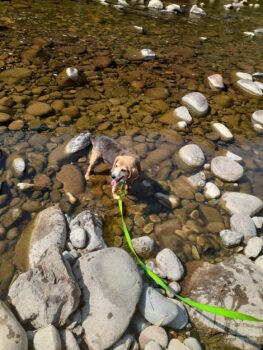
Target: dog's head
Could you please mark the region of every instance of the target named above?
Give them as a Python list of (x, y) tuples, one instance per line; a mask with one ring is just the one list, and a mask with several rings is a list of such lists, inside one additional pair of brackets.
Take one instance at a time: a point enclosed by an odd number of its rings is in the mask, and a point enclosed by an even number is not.
[(121, 182), (125, 183), (129, 185), (130, 184), (138, 177), (141, 170), (140, 165), (139, 159), (135, 156), (129, 155), (120, 155), (115, 158), (111, 171), (111, 175), (116, 186)]

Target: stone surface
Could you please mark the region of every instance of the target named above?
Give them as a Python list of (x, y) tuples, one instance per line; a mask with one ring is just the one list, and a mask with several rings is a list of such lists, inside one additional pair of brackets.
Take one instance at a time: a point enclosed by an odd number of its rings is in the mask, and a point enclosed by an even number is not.
[(6, 83), (11, 85), (23, 82), (23, 81), (28, 79), (31, 77), (32, 73), (33, 72), (29, 69), (25, 68), (14, 68), (12, 69), (6, 70), (0, 73), (0, 81), (2, 81)]
[(220, 236), (224, 245), (227, 247), (228, 247), (239, 244), (242, 240), (244, 236), (243, 233), (239, 232), (237, 232), (229, 230), (223, 230), (220, 232)]
[(241, 79), (237, 81), (237, 87), (243, 92), (244, 92), (253, 97), (261, 97), (263, 96), (263, 92), (262, 91), (252, 80), (248, 79)]
[(83, 175), (79, 168), (75, 165), (71, 164), (67, 164), (63, 166), (62, 167), (59, 173), (58, 172), (56, 177), (59, 181), (63, 183), (63, 187), (65, 192), (69, 192), (74, 195), (78, 195), (84, 191), (85, 184)]
[(8, 307), (4, 302), (0, 300), (0, 321), (1, 319), (0, 326), (0, 350), (28, 350), (28, 341), (27, 336), (25, 331), (16, 319), (12, 312), (10, 311)]
[(201, 16), (205, 16), (206, 14), (206, 13), (202, 8), (197, 6), (198, 5), (193, 5), (190, 10), (190, 15)]
[(40, 212), (35, 219), (31, 235), (29, 249), (29, 266), (34, 268), (38, 264), (43, 253), (48, 249), (52, 249), (58, 248), (61, 253), (64, 249), (66, 238), (66, 222), (62, 211), (55, 206), (46, 209)]
[(75, 248), (77, 248), (81, 249), (85, 247), (86, 243), (86, 232), (83, 228), (79, 227), (74, 227), (70, 232), (70, 240), (72, 244)]
[(38, 329), (34, 336), (33, 343), (34, 346), (34, 350), (60, 350), (62, 349), (60, 336), (58, 330), (52, 325), (48, 325), (48, 326)]
[(167, 349), (170, 350), (189, 350), (189, 348), (178, 340), (179, 339), (171, 339), (170, 341)]
[(221, 194), (219, 189), (215, 184), (211, 182), (207, 182), (204, 188), (204, 193), (205, 197), (207, 200), (214, 199), (220, 197), (220, 193)]
[(114, 350), (138, 350), (138, 344), (136, 340), (133, 335), (129, 334), (124, 334), (124, 336), (123, 336), (115, 343), (111, 349)]
[(186, 178), (189, 184), (195, 189), (202, 189), (205, 185), (206, 181), (206, 177), (204, 172), (202, 171), (199, 172)]
[(90, 252), (97, 250), (102, 249), (106, 247), (106, 245), (103, 239), (103, 232), (102, 227), (103, 229), (102, 221), (101, 217), (96, 213), (89, 210), (85, 210), (77, 215), (70, 223), (70, 227), (71, 231), (82, 229), (86, 233), (87, 241), (85, 251)]
[(162, 1), (158, 0), (150, 0), (150, 2), (148, 4), (148, 8), (159, 9), (159, 10), (163, 9), (163, 5)]
[(251, 216), (255, 215), (258, 212), (263, 208), (263, 202), (258, 197), (248, 194), (236, 192), (226, 192), (222, 195), (221, 200), (221, 205), (231, 214), (239, 213), (244, 214)]
[(194, 144), (184, 145), (179, 151), (178, 154), (180, 158), (187, 166), (195, 168), (195, 167), (199, 167), (203, 165), (205, 161), (205, 157), (203, 152), (200, 147)]
[(261, 125), (263, 125), (263, 110), (259, 110), (255, 111), (252, 115), (252, 119), (251, 117), (253, 123), (257, 123)]
[(184, 339), (183, 344), (189, 348), (191, 350), (202, 350), (202, 346), (201, 345), (197, 339), (192, 337), (189, 337)]
[(154, 250), (155, 243), (153, 239), (147, 236), (143, 236), (141, 237), (140, 237), (132, 239), (132, 243), (135, 250), (138, 255), (142, 258), (148, 258), (153, 254)]
[(13, 160), (12, 165), (12, 166), (14, 173), (17, 177), (21, 177), (23, 174), (25, 170), (26, 166), (25, 160), (21, 157), (17, 157)]
[(68, 154), (72, 154), (84, 149), (90, 145), (90, 142), (91, 136), (90, 132), (84, 132), (86, 133), (81, 133), (76, 136), (67, 143), (65, 147), (65, 153)]
[(229, 141), (233, 140), (233, 135), (230, 131), (224, 124), (220, 123), (213, 123), (212, 126), (213, 130), (218, 134), (223, 141)]
[(243, 167), (238, 163), (234, 161), (227, 157), (222, 156), (218, 156), (214, 158), (213, 158), (211, 162), (211, 170), (214, 175), (224, 181), (233, 182), (238, 181), (243, 175)]
[(9, 114), (5, 113), (1, 113), (0, 111), (0, 124), (4, 124), (9, 122), (13, 119), (12, 118)]
[(261, 229), (263, 226), (263, 217), (252, 217), (252, 219), (257, 229)]
[(263, 274), (263, 255), (259, 256), (255, 261), (255, 265), (259, 268), (260, 268)]
[(248, 238), (247, 245), (245, 248), (244, 253), (247, 257), (252, 258), (257, 258), (257, 256), (261, 253), (263, 246), (263, 241), (262, 237), (253, 237), (249, 239)]
[(199, 92), (192, 92), (182, 97), (182, 104), (188, 108), (191, 114), (191, 115), (199, 117), (200, 116), (204, 116), (208, 113), (209, 107), (207, 100), (205, 96)]
[(213, 74), (206, 79), (208, 79), (208, 83), (212, 90), (215, 91), (219, 91), (224, 89), (224, 85), (223, 78), (220, 74)]
[(254, 223), (252, 219), (248, 215), (240, 213), (236, 213), (231, 216), (230, 221), (230, 226), (232, 231), (239, 232), (243, 234), (244, 236), (244, 242), (247, 243), (248, 239), (256, 236), (256, 228)]
[(147, 344), (152, 341), (156, 342), (158, 344), (163, 348), (166, 348), (168, 344), (168, 337), (164, 329), (164, 328), (154, 325), (153, 325), (144, 329), (141, 333), (139, 337), (139, 344), (141, 349), (144, 349)]
[(165, 248), (158, 253), (156, 257), (156, 262), (158, 267), (165, 275), (169, 280), (176, 281), (180, 280), (183, 277), (184, 273), (184, 268), (181, 262), (172, 250), (168, 248)]
[(31, 324), (33, 327), (38, 328), (52, 324), (56, 326), (63, 326), (71, 314), (77, 307), (79, 303), (80, 291), (78, 286), (71, 272), (70, 266), (64, 262), (57, 247), (52, 247), (44, 253), (38, 263), (38, 265), (27, 272), (20, 274), (10, 287), (8, 296), (22, 320)]
[(67, 329), (60, 331), (62, 349), (65, 350), (80, 350), (80, 348), (76, 339), (72, 332), (68, 329)]
[(185, 106), (180, 106), (175, 109), (174, 112), (175, 117), (179, 120), (184, 121), (188, 124), (190, 124), (192, 122), (192, 118), (188, 110)]
[(178, 300), (174, 299), (169, 299), (178, 306), (178, 314), (176, 318), (171, 322), (168, 325), (169, 328), (176, 330), (181, 330), (185, 328), (185, 327), (188, 323), (188, 314), (184, 305)]
[(162, 348), (157, 342), (153, 341), (150, 341), (145, 345), (144, 350), (162, 350)]
[(106, 349), (113, 345), (118, 340), (128, 327), (141, 293), (142, 287), (141, 277), (136, 264), (132, 258), (123, 250), (118, 248), (107, 248), (96, 252), (86, 253), (81, 256), (74, 267), (74, 273), (77, 277), (81, 288), (84, 301), (82, 309), (82, 325), (84, 329), (84, 339), (88, 346), (93, 349)]
[(26, 111), (27, 113), (32, 115), (35, 116), (41, 116), (39, 117), (49, 114), (52, 110), (52, 109), (50, 105), (46, 103), (40, 102), (36, 102), (29, 106)]
[[(184, 295), (199, 302), (229, 309), (240, 312), (243, 312), (258, 318), (262, 318), (263, 306), (262, 286), (263, 280), (263, 272), (252, 262), (246, 257), (242, 255), (237, 255), (216, 264), (210, 264), (206, 262), (194, 262), (187, 264), (188, 273), (183, 286)], [(221, 316), (209, 313), (197, 311), (196, 309), (187, 307), (192, 324), (197, 330), (202, 339), (206, 338), (206, 343), (214, 341), (223, 348), (231, 347), (239, 349), (238, 343), (241, 334), (246, 345), (243, 349), (251, 349), (251, 344), (258, 344), (258, 349), (263, 342), (262, 323), (241, 321), (233, 319), (228, 319)], [(233, 336), (229, 340), (229, 335)]]

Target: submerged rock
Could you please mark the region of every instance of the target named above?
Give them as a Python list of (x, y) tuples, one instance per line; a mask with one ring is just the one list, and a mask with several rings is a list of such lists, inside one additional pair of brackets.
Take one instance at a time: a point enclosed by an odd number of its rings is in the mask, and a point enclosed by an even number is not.
[(0, 73), (0, 81), (2, 81), (8, 84), (13, 85), (14, 83), (14, 85), (30, 78), (32, 74), (32, 72), (30, 69), (24, 68), (12, 68), (14, 69), (6, 70)]
[(248, 194), (236, 192), (225, 192), (221, 198), (221, 205), (231, 214), (239, 213), (243, 214), (247, 214), (249, 216), (253, 216), (263, 208), (263, 204), (262, 200), (255, 196)]
[(197, 117), (206, 115), (209, 109), (209, 106), (206, 98), (202, 93), (198, 92), (192, 92), (182, 97), (182, 104), (186, 106), (189, 110), (192, 115)]
[(246, 93), (253, 97), (263, 97), (263, 93), (261, 89), (253, 81), (249, 79), (241, 79), (236, 82), (237, 86), (241, 91)]
[(219, 178), (223, 180), (223, 181), (234, 182), (240, 179), (243, 175), (243, 167), (238, 163), (234, 161), (227, 157), (222, 156), (218, 156), (214, 158), (213, 158), (211, 162), (211, 170), (214, 175)]
[(158, 267), (165, 275), (168, 279), (172, 281), (176, 281), (180, 280), (183, 276), (184, 274), (184, 270), (183, 266), (181, 262), (172, 250), (168, 248), (165, 248), (158, 253), (156, 257), (156, 262)]
[(218, 134), (223, 141), (229, 141), (233, 140), (233, 135), (230, 131), (224, 124), (220, 123), (213, 123), (212, 126), (213, 130)]
[(205, 161), (205, 157), (200, 147), (194, 144), (184, 145), (179, 151), (178, 154), (180, 158), (187, 166), (192, 167), (199, 167), (203, 165)]
[(162, 8), (163, 10), (163, 5), (162, 1), (158, 0), (150, 0), (150, 2), (148, 4), (148, 8), (152, 8), (161, 10)]
[(220, 236), (224, 245), (227, 247), (228, 247), (239, 244), (242, 240), (244, 236), (243, 233), (239, 232), (237, 232), (229, 230), (223, 230), (220, 232)]
[(206, 79), (208, 79), (208, 83), (212, 90), (217, 91), (223, 90), (224, 89), (224, 85), (223, 78), (220, 74), (213, 74)]
[(63, 183), (63, 188), (66, 193), (69, 192), (74, 195), (77, 195), (83, 192), (85, 187), (84, 177), (78, 166), (71, 164), (67, 164), (63, 166), (62, 166), (61, 170), (57, 174), (57, 176), (56, 176), (59, 181)]
[(196, 5), (193, 5), (190, 10), (190, 15), (203, 16), (207, 15), (206, 14), (206, 12), (201, 8)]

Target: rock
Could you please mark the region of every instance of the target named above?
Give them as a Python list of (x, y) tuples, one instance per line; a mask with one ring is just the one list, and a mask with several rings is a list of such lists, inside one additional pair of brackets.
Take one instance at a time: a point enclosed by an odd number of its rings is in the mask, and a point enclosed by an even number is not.
[(19, 83), (21, 83), (25, 80), (27, 80), (31, 77), (32, 73), (33, 72), (29, 69), (25, 68), (16, 68), (12, 69), (6, 70), (0, 73), (0, 81), (2, 81), (6, 83), (11, 85), (15, 85)]
[(232, 160), (237, 162), (241, 162), (243, 160), (242, 157), (239, 156), (229, 151), (226, 151), (224, 155)]
[(245, 243), (247, 243), (248, 239), (256, 236), (256, 229), (255, 225), (253, 221), (248, 215), (241, 213), (236, 213), (231, 216), (230, 221), (230, 226), (232, 231), (239, 232), (243, 234)]
[(86, 243), (86, 231), (80, 227), (74, 227), (70, 232), (70, 240), (72, 244), (75, 248), (77, 248), (81, 249), (85, 247)]
[(58, 248), (61, 253), (64, 249), (66, 238), (66, 222), (62, 211), (55, 206), (46, 209), (40, 212), (37, 216), (34, 222), (31, 235), (29, 247), (29, 266), (34, 268), (38, 264), (43, 253), (48, 249), (52, 249)]
[(176, 304), (172, 301), (168, 299), (161, 294), (155, 289), (151, 287), (145, 286), (138, 306), (140, 312), (146, 320), (153, 324), (157, 324), (160, 326), (164, 326), (169, 324), (177, 318), (179, 314), (179, 310)]
[(192, 92), (182, 97), (182, 104), (186, 106), (189, 110), (191, 114), (191, 115), (199, 117), (204, 116), (206, 115), (209, 109), (209, 106), (206, 97), (202, 94), (198, 92)]
[(153, 341), (158, 344), (163, 348), (166, 348), (168, 344), (168, 337), (164, 329), (164, 328), (154, 325), (153, 325), (144, 329), (141, 333), (139, 337), (139, 344), (141, 349), (145, 349), (145, 347), (148, 343)]
[[(173, 289), (173, 295), (174, 297), (174, 294), (179, 294), (181, 291), (181, 287), (179, 283), (174, 281), (169, 283), (169, 287)], [(172, 296), (168, 296), (171, 297), (172, 297)]]
[(174, 4), (169, 4), (171, 5), (167, 5), (165, 9), (167, 12), (175, 12), (173, 11), (181, 13), (182, 11), (180, 5)]
[(142, 333), (141, 332), (142, 330), (151, 325), (150, 324), (150, 323), (142, 317), (140, 313), (135, 313), (135, 314), (132, 319), (131, 324), (132, 327), (136, 334)]
[(61, 341), (62, 349), (69, 350), (80, 350), (80, 348), (77, 341), (76, 341), (75, 337), (72, 332), (68, 329), (65, 329), (60, 332), (61, 337)]
[(106, 68), (112, 65), (113, 61), (112, 57), (108, 56), (96, 56), (93, 60), (94, 65), (98, 68)]
[[(156, 55), (153, 50), (149, 49), (145, 48), (147, 49), (142, 49), (140, 52), (140, 53), (144, 60), (151, 60), (155, 58), (156, 56)], [(155, 1), (160, 5), (161, 1), (157, 0), (152, 0)]]
[(219, 178), (223, 180), (223, 181), (234, 182), (240, 179), (243, 175), (243, 167), (238, 163), (234, 161), (227, 157), (222, 156), (218, 156), (214, 158), (213, 158), (211, 162), (211, 170), (214, 175)]
[(226, 229), (227, 230), (223, 230), (220, 232), (220, 236), (224, 245), (227, 247), (231, 247), (231, 246), (240, 244), (244, 236), (243, 233), (239, 232), (237, 232)]
[(257, 258), (257, 256), (261, 253), (263, 246), (263, 239), (260, 237), (251, 237), (253, 238), (249, 238), (247, 242), (247, 246), (245, 247), (244, 254), (249, 258)]
[(194, 144), (184, 145), (179, 151), (178, 154), (180, 158), (187, 166), (195, 168), (195, 167), (199, 167), (203, 165), (205, 161), (205, 157), (200, 147)]
[(163, 10), (163, 5), (162, 1), (158, 0), (150, 0), (148, 4), (148, 8), (152, 8), (161, 10), (162, 8)]
[(169, 95), (169, 90), (165, 88), (159, 87), (154, 87), (156, 88), (147, 89), (145, 92), (145, 96), (151, 99), (166, 99)]
[(1, 350), (28, 350), (28, 341), (26, 333), (7, 306), (4, 302), (0, 300), (0, 340), (1, 338), (0, 347)]
[(34, 336), (33, 340), (34, 350), (60, 350), (62, 349), (60, 337), (58, 330), (52, 325), (48, 325), (48, 326), (38, 329)]
[(51, 106), (49, 104), (41, 102), (37, 102), (32, 104), (27, 108), (26, 112), (34, 116), (44, 116), (50, 113), (52, 110)]
[(125, 334), (125, 335), (120, 338), (122, 339), (120, 339), (113, 345), (112, 350), (138, 350), (138, 344), (136, 340), (133, 335), (129, 334)]
[(262, 269), (261, 270), (263, 274), (263, 255), (262, 255), (255, 260), (255, 264), (258, 268)]
[(80, 79), (80, 77), (78, 69), (74, 67), (68, 67), (58, 74), (57, 78), (56, 79), (59, 87), (69, 87), (73, 85), (74, 86)]
[(65, 147), (65, 153), (68, 154), (72, 154), (84, 149), (90, 145), (91, 140), (91, 136), (90, 132), (84, 132), (86, 133), (81, 133), (76, 136), (67, 143)]
[(169, 299), (178, 306), (178, 314), (176, 318), (171, 322), (168, 325), (169, 328), (176, 330), (182, 330), (188, 323), (188, 315), (185, 307), (179, 300), (173, 299)]
[(256, 123), (253, 124), (253, 129), (259, 134), (263, 134), (263, 125)]
[(229, 129), (223, 124), (221, 123), (213, 123), (212, 126), (213, 130), (218, 134), (223, 141), (231, 141), (233, 140), (233, 136)]
[(75, 311), (79, 303), (80, 291), (78, 286), (71, 272), (69, 265), (64, 263), (58, 248), (50, 246), (50, 249), (46, 250), (41, 257), (38, 265), (27, 272), (20, 274), (10, 287), (8, 295), (12, 304), (15, 308), (23, 322), (29, 323), (35, 328), (46, 326), (50, 324), (57, 326), (63, 326), (73, 311)]
[(26, 166), (25, 160), (22, 157), (19, 157), (15, 158), (12, 162), (12, 166), (14, 173), (17, 177), (21, 177), (23, 174), (25, 170)]
[(102, 221), (99, 215), (89, 210), (85, 210), (77, 215), (70, 223), (70, 227), (71, 231), (82, 229), (85, 232), (88, 242), (86, 246), (85, 251), (90, 252), (97, 250), (102, 249), (106, 247), (106, 245), (102, 237), (103, 235), (103, 229), (102, 231), (103, 226)]
[(261, 229), (263, 225), (263, 217), (252, 217), (252, 219), (257, 229)]
[(190, 10), (190, 14), (192, 15), (199, 16), (205, 16), (206, 14), (206, 12), (201, 8), (196, 5), (193, 5)]
[(251, 74), (243, 72), (234, 72), (233, 75), (234, 80), (237, 80), (244, 79), (253, 81), (253, 78)]
[(224, 89), (224, 85), (223, 78), (220, 74), (213, 74), (206, 79), (208, 79), (208, 83), (210, 87), (213, 91), (220, 91)]
[(192, 118), (188, 110), (185, 106), (180, 106), (174, 110), (174, 114), (177, 119), (181, 121), (185, 121), (187, 124), (191, 124), (192, 120)]
[(37, 133), (35, 134), (29, 138), (28, 143), (32, 146), (34, 147), (39, 146), (46, 146), (49, 141), (49, 136), (42, 133)]
[(172, 195), (167, 195), (163, 193), (158, 192), (154, 194), (154, 196), (157, 200), (161, 204), (169, 209), (174, 209), (178, 207), (180, 203), (180, 201), (176, 196)]
[(252, 195), (243, 193), (233, 192), (225, 192), (222, 196), (220, 201), (222, 206), (223, 206), (228, 213), (233, 214), (238, 213), (245, 214), (251, 216), (255, 215), (258, 212), (263, 208), (263, 202), (258, 198)]
[(220, 197), (220, 193), (221, 194), (219, 189), (215, 184), (211, 182), (207, 182), (204, 188), (204, 194), (206, 199), (209, 200), (214, 199)]
[(0, 111), (0, 124), (4, 124), (9, 122), (13, 119), (12, 118), (9, 114), (5, 113), (1, 113)]
[(155, 243), (153, 239), (147, 236), (143, 236), (141, 237), (140, 237), (132, 239), (132, 243), (135, 250), (138, 255), (142, 258), (149, 258), (153, 254), (154, 250)]
[(67, 164), (63, 166), (62, 167), (59, 173), (57, 173), (57, 180), (63, 183), (63, 188), (66, 193), (69, 192), (74, 195), (77, 195), (83, 192), (84, 192), (84, 190), (85, 184), (83, 175), (79, 168), (75, 165), (71, 164)]
[(185, 338), (183, 342), (184, 345), (191, 350), (202, 350), (202, 346), (201, 345), (197, 339), (192, 337), (187, 337), (189, 338)]
[(180, 121), (175, 124), (176, 130), (182, 131), (182, 130), (186, 129), (187, 125), (188, 124), (184, 121)]
[[(188, 273), (183, 285), (184, 294), (198, 302), (228, 309), (239, 312), (243, 312), (258, 318), (262, 318), (263, 306), (262, 290), (263, 276), (263, 272), (252, 262), (246, 257), (242, 255), (238, 255), (225, 259), (222, 263), (212, 264), (205, 262), (196, 262), (187, 264)], [(231, 319), (205, 312), (201, 312), (193, 308), (187, 307), (191, 321), (201, 338), (201, 340), (206, 339), (206, 344), (215, 342), (223, 348), (251, 349), (251, 343), (255, 348), (259, 348), (263, 341), (262, 324), (259, 322), (249, 322)], [(244, 347), (239, 347), (240, 334), (244, 342)], [(229, 340), (229, 335), (233, 336)]]
[(252, 123), (254, 123), (258, 124), (263, 125), (263, 110), (259, 110), (255, 111), (252, 115)]
[(145, 345), (144, 350), (162, 350), (162, 348), (157, 342), (153, 341), (150, 341)]
[(263, 92), (262, 91), (252, 80), (248, 79), (241, 79), (237, 81), (237, 87), (243, 92), (244, 92), (253, 97), (261, 97), (263, 96)]
[(165, 248), (158, 253), (156, 257), (156, 262), (158, 267), (165, 275), (169, 280), (176, 281), (180, 280), (183, 277), (184, 273), (184, 268), (181, 262), (172, 250), (168, 248)]
[(170, 350), (189, 350), (189, 348), (182, 343), (177, 339), (174, 339), (174, 338), (170, 340), (169, 344), (167, 349)]
[(187, 182), (195, 189), (202, 189), (205, 185), (206, 181), (206, 177), (204, 172), (202, 171), (188, 177), (186, 177)]
[(127, 328), (134, 312), (141, 293), (142, 287), (141, 277), (136, 264), (132, 258), (124, 250), (117, 248), (107, 248), (96, 252), (88, 253), (84, 253), (77, 262), (74, 267), (74, 272), (78, 279), (81, 287), (84, 301), (84, 305), (82, 308), (82, 326), (84, 329), (84, 339), (90, 349), (105, 349), (115, 344)]
[(26, 125), (25, 124), (23, 120), (16, 120), (12, 122), (8, 125), (8, 129), (14, 131), (18, 131), (22, 129), (24, 129), (22, 128)]

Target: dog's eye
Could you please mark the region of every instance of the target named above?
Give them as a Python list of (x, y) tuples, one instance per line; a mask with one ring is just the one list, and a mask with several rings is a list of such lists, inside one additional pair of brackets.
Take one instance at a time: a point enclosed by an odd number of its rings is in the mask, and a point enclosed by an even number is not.
[(123, 168), (120, 170), (123, 172), (127, 172), (127, 169)]

